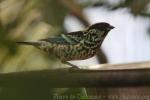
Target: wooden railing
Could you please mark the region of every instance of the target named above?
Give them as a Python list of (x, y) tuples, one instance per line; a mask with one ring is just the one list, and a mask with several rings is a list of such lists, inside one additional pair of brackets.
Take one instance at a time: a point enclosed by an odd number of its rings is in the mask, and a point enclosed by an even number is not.
[(100, 66), (101, 68), (97, 70), (77, 69), (72, 70), (68, 68), (57, 69), (49, 70), (43, 70), (29, 71), (19, 72), (5, 73), (1, 73), (0, 76), (0, 87), (18, 87), (31, 86), (31, 87), (39, 85), (41, 86), (41, 85), (49, 87), (128, 87), (133, 86), (131, 87), (140, 86), (150, 86), (150, 62), (142, 62), (140, 63), (120, 64), (112, 65), (114, 64), (107, 64), (97, 65), (95, 66)]

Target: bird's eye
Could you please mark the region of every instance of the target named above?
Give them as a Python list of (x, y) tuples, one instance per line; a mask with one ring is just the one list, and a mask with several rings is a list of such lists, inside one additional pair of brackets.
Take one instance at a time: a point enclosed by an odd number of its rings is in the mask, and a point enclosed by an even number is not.
[(89, 32), (92, 34), (93, 32), (92, 28)]

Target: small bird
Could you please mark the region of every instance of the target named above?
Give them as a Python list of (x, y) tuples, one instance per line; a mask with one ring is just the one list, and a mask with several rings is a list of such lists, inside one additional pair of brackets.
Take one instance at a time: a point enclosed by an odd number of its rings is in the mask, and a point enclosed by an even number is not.
[(46, 39), (42, 39), (36, 42), (18, 42), (16, 43), (27, 45), (31, 45), (37, 48), (50, 54), (51, 53), (52, 53), (64, 63), (69, 65), (73, 67), (79, 67), (77, 66), (72, 64), (67, 61), (76, 60), (82, 60), (87, 59), (96, 55), (104, 39), (110, 30), (114, 28), (114, 26), (112, 26), (109, 24), (105, 22), (99, 22), (101, 23), (97, 23), (90, 26), (84, 30), (83, 31), (79, 31), (71, 32), (67, 34), (62, 34), (58, 36), (52, 37), (50, 37)]

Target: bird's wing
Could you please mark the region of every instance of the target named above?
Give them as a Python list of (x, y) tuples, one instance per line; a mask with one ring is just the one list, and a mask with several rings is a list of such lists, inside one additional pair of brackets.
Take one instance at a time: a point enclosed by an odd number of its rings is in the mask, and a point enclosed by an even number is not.
[(67, 34), (62, 34), (58, 36), (52, 37), (50, 37), (46, 39), (42, 39), (39, 41), (45, 41), (53, 43), (62, 44), (68, 45), (66, 44), (70, 45), (71, 44), (76, 44), (80, 42), (83, 38), (83, 36), (84, 32), (80, 31), (75, 31), (77, 32), (71, 32)]

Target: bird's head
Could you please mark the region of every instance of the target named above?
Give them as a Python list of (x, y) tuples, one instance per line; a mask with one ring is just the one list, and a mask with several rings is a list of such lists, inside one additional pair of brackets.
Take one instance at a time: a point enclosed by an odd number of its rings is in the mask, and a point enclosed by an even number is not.
[(88, 28), (88, 30), (93, 29), (98, 29), (100, 31), (109, 32), (112, 28), (113, 30), (114, 26), (112, 26), (109, 24), (105, 22), (99, 22), (101, 23), (97, 23), (92, 25)]

